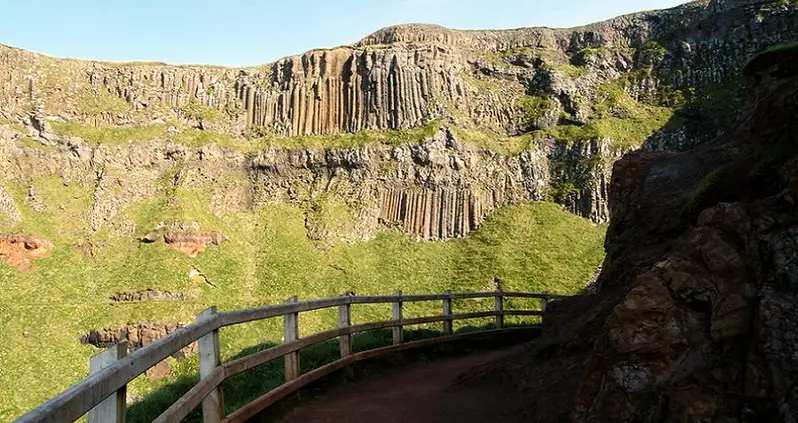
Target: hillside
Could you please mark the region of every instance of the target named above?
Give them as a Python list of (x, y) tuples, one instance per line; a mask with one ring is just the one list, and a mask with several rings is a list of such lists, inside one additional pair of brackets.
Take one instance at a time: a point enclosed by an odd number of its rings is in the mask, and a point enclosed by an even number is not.
[[(701, 145), (725, 130), (739, 109), (744, 90), (737, 76), (749, 59), (764, 48), (798, 38), (798, 7), (790, 1), (700, 1), (667, 10), (638, 13), (579, 28), (464, 31), (415, 24), (383, 29), (349, 46), (312, 51), (259, 67), (240, 69), (148, 63), (112, 63), (59, 59), (0, 45), (0, 322), (0, 421), (16, 417), (85, 375), (87, 358), (123, 332), (135, 333), (140, 345), (167, 333), (210, 304), (230, 309), (281, 301), (292, 295), (316, 299), (351, 291), (361, 294), (455, 290), (507, 289), (564, 293), (580, 292), (603, 260), (604, 225), (610, 217), (610, 178), (614, 164), (632, 150), (680, 151)], [(267, 337), (244, 331), (221, 333), (230, 355), (263, 342), (280, 342), (276, 328)], [(333, 316), (310, 313), (301, 330), (313, 331), (336, 324)], [(164, 383), (143, 376), (131, 389), (131, 402)], [(168, 381), (174, 382), (197, 365), (188, 350), (189, 360), (173, 365)], [(363, 319), (379, 317), (388, 310), (363, 309)]]

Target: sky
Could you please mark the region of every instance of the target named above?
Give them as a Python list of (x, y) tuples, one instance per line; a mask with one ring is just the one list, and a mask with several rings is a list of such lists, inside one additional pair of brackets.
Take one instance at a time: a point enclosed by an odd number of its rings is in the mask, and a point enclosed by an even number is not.
[(263, 64), (312, 49), (350, 44), (383, 27), (403, 23), (432, 23), (458, 29), (494, 29), (536, 26), (569, 27), (604, 20), (621, 14), (676, 6), (687, 0), (354, 0), (71, 0), (0, 0), (0, 44), (5, 44), (53, 56), (112, 61), (148, 60), (179, 64), (209, 64), (229, 66), (245, 66)]

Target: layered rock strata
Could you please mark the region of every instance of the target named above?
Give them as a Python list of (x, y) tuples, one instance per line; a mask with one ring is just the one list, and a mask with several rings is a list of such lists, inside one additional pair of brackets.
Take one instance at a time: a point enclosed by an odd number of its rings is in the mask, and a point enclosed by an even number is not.
[[(127, 207), (157, 194), (153, 181), (182, 154), (227, 162), (254, 183), (225, 182), (211, 203), (218, 214), (226, 207), (247, 208), (254, 201), (291, 198), (314, 203), (320, 182), (346, 174), (350, 180), (340, 188), (339, 199), (351, 206), (360, 199), (366, 206), (351, 211), (365, 229), (329, 227), (308, 218), (311, 238), (343, 237), (351, 240), (370, 236), (379, 221), (427, 239), (445, 239), (466, 235), (494, 208), (525, 199), (553, 199), (580, 215), (605, 223), (608, 217), (608, 179), (613, 163), (626, 152), (640, 148), (669, 151), (689, 149), (722, 132), (736, 112), (741, 89), (734, 76), (758, 50), (798, 37), (798, 14), (791, 2), (701, 0), (667, 10), (626, 15), (606, 22), (570, 29), (527, 28), (502, 31), (459, 31), (433, 26), (406, 25), (384, 29), (351, 46), (312, 51), (264, 66), (244, 69), (140, 63), (122, 64), (57, 59), (8, 47), (0, 47), (0, 118), (23, 128), (16, 131), (0, 126), (0, 137), (19, 145), (26, 139), (67, 153), (56, 161), (68, 165), (57, 172), (68, 182), (73, 177), (92, 180), (97, 187), (91, 217), (92, 231), (113, 226), (117, 235), (132, 235), (130, 222), (111, 221)], [(247, 155), (208, 146), (199, 151), (145, 139), (128, 151), (137, 157), (111, 166), (131, 171), (124, 176), (102, 171), (104, 161), (114, 162), (115, 147), (91, 147), (64, 133), (54, 134), (49, 125), (78, 123), (92, 127), (127, 127), (177, 121), (209, 133), (237, 137), (330, 135), (343, 132), (376, 131), (420, 127), (434, 121), (484, 132), (489, 139), (527, 134), (529, 147), (509, 158), (473, 148), (458, 147), (450, 164), (426, 163), (411, 141), (408, 147), (367, 146), (357, 150), (266, 150)], [(9, 181), (25, 180), (32, 161), (46, 153), (24, 152), (5, 161)], [(0, 215), (17, 222), (22, 218), (17, 207), (0, 188)], [(6, 148), (5, 155), (19, 154), (19, 150)], [(460, 136), (457, 146), (471, 142)], [(421, 164), (405, 165), (406, 157)], [(289, 167), (269, 160), (287, 160)], [(430, 168), (445, 176), (431, 175)]]

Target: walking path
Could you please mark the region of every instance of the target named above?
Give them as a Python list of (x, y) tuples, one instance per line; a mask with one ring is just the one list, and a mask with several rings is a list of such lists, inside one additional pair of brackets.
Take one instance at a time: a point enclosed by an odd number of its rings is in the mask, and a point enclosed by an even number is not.
[(346, 384), (333, 388), (319, 397), (305, 401), (281, 418), (280, 423), (449, 423), (520, 422), (524, 420), (518, 411), (524, 406), (503, 393), (471, 387), (452, 386), (459, 375), (475, 366), (509, 356), (520, 351), (521, 345), (495, 350), (475, 351), (463, 356), (445, 358), (425, 363), (418, 363), (393, 369), (357, 383)]

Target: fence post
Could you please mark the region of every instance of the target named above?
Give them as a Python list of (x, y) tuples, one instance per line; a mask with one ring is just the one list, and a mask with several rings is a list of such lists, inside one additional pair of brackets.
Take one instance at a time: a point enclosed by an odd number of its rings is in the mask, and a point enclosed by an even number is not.
[[(392, 319), (396, 321), (401, 321), (403, 318), (402, 307), (402, 303), (401, 299), (399, 299), (392, 303)], [(392, 328), (393, 340), (393, 345), (398, 345), (403, 343), (403, 327), (400, 325)], [(394, 296), (401, 297), (403, 292), (400, 290), (394, 293)]]
[[(344, 328), (351, 326), (351, 304), (347, 303), (339, 306), (338, 311), (338, 328)], [(351, 355), (353, 351), (352, 346), (352, 334), (344, 334), (339, 337), (339, 344), (340, 356), (342, 359)], [(354, 376), (353, 368), (349, 365), (347, 365), (344, 370), (346, 376), (350, 378)], [(351, 298), (355, 293), (349, 292), (342, 295)]]
[(541, 310), (540, 310), (542, 314), (541, 317), (541, 323), (543, 322), (549, 299), (548, 297), (544, 297), (541, 301)]
[[(443, 317), (447, 317), (451, 318), (452, 314), (452, 299), (451, 297), (452, 291), (448, 290), (443, 293), (447, 296), (443, 300)], [(448, 319), (443, 321), (443, 329), (444, 335), (451, 335), (453, 332), (453, 321), (450, 319)]]
[[(338, 328), (344, 328), (351, 326), (351, 305), (347, 303), (339, 306), (338, 311)], [(344, 358), (352, 354), (352, 334), (346, 334), (339, 337), (340, 353), (340, 357)], [(344, 293), (343, 297), (348, 297), (352, 294)]]
[(496, 293), (495, 302), (495, 310), (497, 313), (495, 320), (497, 328), (504, 328), (503, 292), (501, 289), (497, 289)]
[[(199, 355), (199, 367), (201, 380), (209, 377), (216, 368), (221, 365), (219, 339), (219, 330), (216, 329), (200, 338), (198, 341)], [(224, 412), (223, 393), (220, 385), (203, 399), (202, 405), (203, 423), (219, 423), (224, 417)], [(212, 306), (197, 315), (197, 321), (203, 321), (215, 318), (217, 313), (216, 307)]]
[[(287, 344), (298, 339), (298, 313), (288, 313), (284, 315), (284, 343)], [(300, 374), (299, 350), (286, 355), (284, 359), (285, 363), (285, 381), (287, 382), (297, 378)], [(298, 296), (293, 296), (286, 301), (286, 303), (294, 303), (298, 302)]]
[[(88, 412), (88, 419), (89, 423), (125, 423), (126, 401), (126, 386), (122, 386), (119, 390), (112, 394)], [(119, 360), (123, 358), (127, 355), (127, 342), (123, 341), (90, 358), (90, 375), (95, 374)]]

